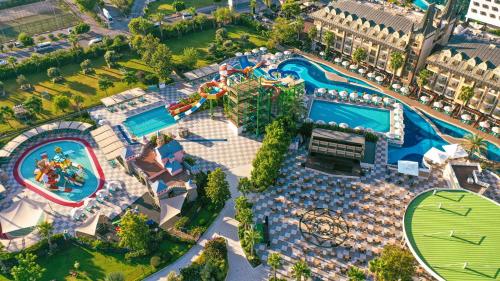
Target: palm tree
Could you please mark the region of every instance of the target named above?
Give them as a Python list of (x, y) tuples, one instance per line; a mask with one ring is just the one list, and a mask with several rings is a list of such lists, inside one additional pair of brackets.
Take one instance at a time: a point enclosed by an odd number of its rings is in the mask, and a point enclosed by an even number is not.
[(255, 256), (255, 251), (254, 247), (256, 242), (257, 242), (262, 238), (260, 233), (257, 231), (252, 227), (251, 228), (245, 231), (244, 234), (244, 240), (246, 244), (250, 245), (250, 253), (252, 257)]
[(420, 98), (421, 92), (422, 91), (424, 86), (425, 86), (429, 83), (429, 79), (432, 75), (432, 71), (431, 73), (428, 69), (422, 69), (419, 73), (416, 81), (419, 88), (417, 98)]
[(403, 66), (404, 60), (403, 54), (400, 52), (395, 51), (390, 54), (390, 63), (389, 65), (393, 72), (392, 75), (390, 85), (392, 85), (392, 83), (396, 74), (397, 70), (398, 70)]
[(459, 93), (458, 98), (463, 103), (460, 105), (460, 109), (459, 112), (461, 112), (463, 106), (466, 106), (468, 102), (472, 97), (474, 94), (473, 88), (468, 86), (462, 86)]
[(68, 40), (70, 43), (73, 49), (77, 49), (79, 47), (78, 42), (79, 42), (79, 38), (77, 34), (73, 33), (71, 33), (68, 38)]
[(49, 253), (53, 252), (52, 251), (52, 243), (51, 239), (52, 233), (54, 229), (52, 223), (47, 222), (49, 221), (46, 221), (39, 223), (36, 228), (38, 233), (41, 237), (43, 239), (47, 239), (47, 240), (49, 247)]
[(305, 261), (301, 260), (296, 263), (293, 266), (291, 270), (292, 270), (292, 275), (297, 281), (301, 281), (303, 276), (306, 279), (310, 277), (311, 277), (311, 270)]
[(487, 150), (487, 145), (483, 137), (480, 136), (475, 134), (469, 134), (464, 137), (465, 140), (462, 145), (463, 145), (465, 150), (469, 152), (469, 157), (471, 157), (474, 155), (479, 156), (484, 155)]
[(14, 70), (17, 62), (17, 58), (13, 56), (9, 56), (7, 59), (7, 61), (11, 66)]
[(105, 91), (106, 95), (108, 94), (107, 90), (112, 87), (114, 86), (114, 84), (109, 78), (101, 76), (102, 77), (99, 77), (98, 83), (99, 89)]
[(76, 106), (79, 113), (80, 113), (81, 107), (82, 103), (83, 105), (84, 99), (82, 96), (78, 95), (74, 95), (73, 98), (73, 100)]
[(360, 47), (354, 51), (354, 52), (352, 56), (353, 61), (357, 64), (361, 64), (361, 62), (365, 60), (367, 56), (367, 53), (365, 49)]
[(138, 82), (138, 77), (137, 79), (136, 72), (132, 70), (130, 70), (122, 69), (121, 71), (123, 76), (122, 81), (126, 83), (128, 85), (130, 85), (134, 83)]
[(273, 0), (263, 0), (264, 4), (269, 8), (271, 8), (272, 4), (273, 4)]
[(208, 22), (208, 17), (203, 14), (199, 14), (194, 18), (195, 24), (199, 26), (200, 30), (203, 30), (204, 25)]
[(163, 30), (162, 26), (164, 17), (164, 14), (160, 13), (156, 13), (151, 15), (150, 16), (151, 20), (155, 21), (154, 22), (159, 24), (158, 29), (159, 27), (160, 33), (161, 38), (163, 38)]
[(324, 40), (325, 48), (325, 53), (327, 56), (330, 50), (331, 44), (334, 38), (334, 36), (333, 32), (330, 31), (326, 31), (323, 40)]
[(245, 208), (238, 211), (238, 217), (241, 224), (245, 230), (248, 230), (251, 225), (252, 225), (253, 221), (253, 214), (251, 209), (249, 208)]
[(8, 269), (4, 262), (4, 258), (6, 257), (7, 252), (4, 245), (0, 243), (0, 267), (2, 271), (4, 274), (8, 273)]
[(349, 281), (364, 281), (366, 280), (366, 276), (365, 272), (361, 269), (355, 266), (351, 266), (348, 271), (347, 274), (348, 278), (349, 276)]
[(249, 6), (251, 10), (251, 14), (254, 15), (255, 13), (255, 9), (256, 11), (257, 4), (256, 0), (250, 0), (249, 5)]
[(0, 109), (0, 119), (6, 121), (8, 125), (12, 128), (13, 127), (9, 120), (14, 116), (14, 112), (11, 107), (5, 106), (1, 106)]
[(276, 281), (277, 279), (277, 269), (281, 266), (282, 262), (282, 259), (280, 254), (276, 252), (269, 254), (267, 261), (268, 265), (273, 269), (274, 280)]
[(374, 278), (375, 280), (380, 279), (381, 279), (383, 268), (383, 262), (379, 258), (375, 258), (369, 262), (369, 270), (372, 274), (373, 272)]
[(125, 281), (125, 277), (123, 273), (121, 272), (112, 272), (107, 275), (106, 276), (104, 280), (107, 281)]

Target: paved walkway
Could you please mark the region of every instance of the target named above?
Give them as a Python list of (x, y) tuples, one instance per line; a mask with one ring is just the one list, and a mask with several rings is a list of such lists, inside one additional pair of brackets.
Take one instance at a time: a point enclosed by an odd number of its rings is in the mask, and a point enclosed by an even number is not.
[(164, 268), (156, 273), (145, 279), (145, 281), (151, 281), (162, 280), (169, 272), (174, 271), (179, 272), (180, 269), (187, 266), (200, 255), (206, 242), (213, 237), (222, 236), (228, 241), (228, 250), (229, 270), (226, 280), (253, 281), (266, 280), (268, 275), (268, 268), (263, 265), (254, 268), (248, 263), (238, 237), (237, 230), (238, 223), (234, 218), (234, 200), (239, 194), (236, 188), (239, 177), (248, 176), (251, 169), (251, 165), (247, 164), (230, 169), (226, 171), (227, 179), (230, 185), (232, 198), (226, 202), (225, 206), (217, 218), (194, 246), (183, 256), (174, 263)]
[[(470, 132), (474, 134), (481, 135), (485, 139), (499, 146), (500, 146), (500, 139), (493, 136), (480, 131), (471, 125), (464, 124), (458, 120), (447, 115), (443, 113), (432, 109), (428, 106), (422, 104), (417, 101), (405, 96), (401, 95), (367, 79), (359, 74), (350, 72), (343, 68), (342, 68), (335, 64), (312, 55), (295, 50), (295, 52), (299, 53), (305, 57), (314, 61), (320, 62), (329, 66), (347, 75), (355, 77), (361, 79), (365, 82), (378, 89), (385, 94), (401, 101), (402, 102), (415, 109), (418, 109), (426, 113), (435, 118), (445, 121)], [(454, 143), (457, 143), (457, 140), (453, 138), (446, 138), (446, 141)]]

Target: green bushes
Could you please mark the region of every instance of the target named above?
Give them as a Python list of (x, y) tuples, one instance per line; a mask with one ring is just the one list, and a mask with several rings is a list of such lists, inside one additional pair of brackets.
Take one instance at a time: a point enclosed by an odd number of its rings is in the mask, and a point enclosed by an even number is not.
[(207, 280), (220, 281), (225, 280), (228, 268), (226, 239), (219, 237), (208, 241), (205, 246), (205, 248), (201, 255), (189, 266), (181, 269), (180, 272), (181, 280), (186, 281), (194, 280), (192, 281)]
[(238, 229), (238, 234), (240, 241), (242, 247), (248, 260), (253, 267), (257, 266), (262, 263), (259, 258), (254, 254), (254, 248), (256, 241), (261, 239), (260, 234), (257, 233), (253, 226), (253, 221), (252, 204), (248, 202), (247, 198), (243, 196), (239, 196), (235, 201), (235, 213), (236, 211), (235, 219), (239, 222)]
[(278, 176), (282, 161), (283, 161), (288, 148), (295, 130), (293, 121), (288, 118), (284, 117), (275, 120), (267, 126), (265, 136), (261, 147), (257, 153), (255, 158), (252, 164), (253, 166), (250, 179), (254, 190), (260, 192), (265, 190), (274, 183)]

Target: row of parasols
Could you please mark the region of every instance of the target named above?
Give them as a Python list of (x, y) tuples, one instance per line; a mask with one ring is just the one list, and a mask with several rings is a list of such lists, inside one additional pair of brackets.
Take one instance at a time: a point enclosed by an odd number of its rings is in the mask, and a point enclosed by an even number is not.
[(104, 189), (99, 190), (95, 193), (95, 197), (88, 197), (84, 199), (83, 204), (83, 208), (73, 208), (70, 214), (72, 219), (76, 220), (81, 219), (83, 215), (85, 210), (89, 211), (96, 207), (98, 201), (103, 201), (110, 197), (112, 193), (119, 189), (121, 187), (121, 183), (117, 181), (108, 181)]
[[(268, 50), (267, 49), (266, 47), (259, 47), (261, 48), (256, 48), (251, 51), (252, 52), (248, 51), (243, 53), (242, 52), (238, 52), (234, 55), (237, 57), (246, 56), (256, 56), (266, 54)], [(278, 52), (273, 55), (271, 55), (270, 60), (274, 60), (289, 56), (293, 53), (287, 50), (283, 52)]]
[(396, 103), (394, 104), (393, 117), (393, 125), (391, 131), (386, 133), (386, 137), (390, 139), (401, 140), (405, 139), (404, 138), (404, 127), (405, 129), (404, 120), (404, 116), (403, 105), (400, 103)]
[(352, 63), (346, 60), (344, 61), (339, 57), (338, 57), (334, 59), (334, 62), (338, 64), (344, 66), (342, 67), (347, 68), (352, 71), (356, 71), (360, 74), (365, 76), (365, 73), (369, 79), (374, 80), (380, 83), (380, 82), (384, 81), (385, 77), (381, 75), (377, 75), (377, 73), (373, 72), (369, 72), (366, 74), (367, 71), (365, 68), (360, 68), (359, 65), (355, 64), (350, 64)]
[(342, 91), (338, 92), (338, 91), (333, 89), (328, 91), (326, 88), (319, 88), (315, 90), (317, 96), (322, 96), (334, 98), (338, 96), (342, 99), (360, 100), (373, 103), (377, 105), (382, 102), (386, 105), (390, 105), (394, 103), (394, 99), (387, 97), (382, 98), (382, 97), (365, 93), (362, 95), (357, 92), (353, 92), (349, 93), (346, 91)]

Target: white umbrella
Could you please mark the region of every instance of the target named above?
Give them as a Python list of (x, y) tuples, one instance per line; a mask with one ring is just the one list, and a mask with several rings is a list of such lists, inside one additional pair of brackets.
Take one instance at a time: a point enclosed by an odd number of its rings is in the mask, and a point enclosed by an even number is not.
[(442, 102), (441, 101), (437, 101), (433, 103), (433, 106), (437, 108), (442, 108), (443, 106)]
[(498, 127), (496, 126), (492, 128), (492, 131), (495, 133), (500, 133), (500, 127)]
[(253, 48), (252, 53), (255, 54), (259, 53), (259, 49), (254, 49)]
[(346, 67), (349, 65), (349, 62), (347, 61), (343, 61), (342, 64), (345, 68)]
[(84, 199), (84, 207), (89, 208), (93, 208), (96, 204), (96, 202), (94, 198), (88, 198)]
[(317, 120), (315, 123), (319, 125), (324, 125), (327, 123), (325, 121), (321, 120)]
[(355, 64), (351, 64), (349, 68), (352, 70), (355, 70), (359, 67)]
[(392, 99), (388, 97), (384, 97), (383, 100), (384, 103), (389, 104), (392, 102)]
[(385, 134), (387, 138), (392, 139), (394, 139), (396, 136), (394, 133), (388, 132)]
[(429, 97), (427, 96), (421, 96), (420, 99), (422, 102), (428, 102), (429, 101)]
[(401, 120), (400, 119), (400, 115), (396, 114), (394, 116), (394, 120), (397, 121)]
[(274, 55), (272, 55), (272, 57), (271, 55), (269, 59), (272, 61), (276, 60), (276, 56)]
[(78, 219), (82, 216), (83, 212), (83, 210), (78, 208), (73, 208), (72, 210), (71, 208), (70, 215), (72, 219)]
[(244, 53), (245, 56), (249, 56), (253, 54), (252, 53), (248, 51)]
[(424, 155), (424, 158), (433, 162), (437, 164), (441, 164), (445, 163), (448, 158), (448, 155), (444, 152), (434, 147), (433, 147), (427, 151)]
[(244, 53), (238, 52), (235, 54), (236, 57), (240, 57), (244, 55), (242, 54)]
[(353, 129), (359, 131), (365, 130), (364, 129), (364, 127), (360, 126), (358, 126)]
[(340, 58), (335, 58), (334, 62), (339, 63), (343, 62), (342, 61), (342, 59)]
[(397, 90), (400, 89), (401, 89), (401, 85), (396, 83), (392, 85), (392, 88)]
[(409, 91), (407, 87), (403, 87), (399, 90), (403, 93), (408, 93)]
[(372, 99), (372, 102), (377, 103), (379, 103), (382, 99), (382, 98), (378, 96), (374, 96)]
[(449, 145), (443, 145), (442, 147), (448, 155), (449, 158), (452, 159), (463, 158), (468, 156), (468, 154), (462, 146), (458, 144), (451, 144)]
[(325, 56), (325, 53), (324, 52), (320, 52), (319, 55), (321, 56)]
[(104, 198), (108, 196), (109, 196), (109, 191), (105, 189), (102, 189), (96, 192), (96, 196), (100, 198)]
[(349, 127), (348, 124), (344, 123), (341, 123), (340, 122), (339, 127), (344, 128), (348, 128)]
[(283, 53), (279, 52), (278, 52), (274, 55), (277, 57), (282, 57), (283, 55)]
[(307, 118), (303, 121), (305, 121), (305, 123), (313, 123), (314, 122), (313, 119), (309, 118)]
[(471, 115), (467, 114), (462, 114), (461, 117), (462, 120), (466, 121), (470, 121), (472, 119)]
[(110, 191), (114, 191), (120, 188), (121, 186), (120, 182), (116, 181), (108, 181), (106, 184), (106, 189)]
[(369, 100), (373, 97), (369, 94), (364, 94), (363, 97), (364, 100)]
[(366, 130), (364, 131), (371, 133), (372, 133), (375, 131), (371, 128), (366, 128)]
[(291, 54), (292, 53), (288, 50), (286, 50), (285, 52), (284, 50), (284, 55), (287, 56)]
[(402, 109), (403, 107), (404, 106), (400, 103), (396, 103), (392, 106), (394, 106), (394, 108), (398, 109)]
[(362, 68), (360, 68), (359, 70), (358, 68), (358, 73), (362, 74), (366, 73), (366, 70)]
[(325, 88), (320, 88), (316, 91), (321, 94), (325, 94), (327, 91), (327, 89)]
[(337, 91), (333, 89), (331, 90), (330, 90), (327, 92), (331, 95), (336, 95), (337, 93)]
[(347, 91), (342, 91), (338, 94), (343, 98), (347, 97), (348, 94)]
[(337, 123), (333, 121), (331, 121), (327, 123), (329, 124), (327, 125), (333, 126), (337, 126)]
[(452, 107), (450, 106), (444, 106), (443, 110), (444, 109), (445, 110), (443, 111), (450, 112), (452, 111)]
[(371, 72), (370, 72), (366, 75), (370, 78), (374, 78), (375, 77), (375, 73)]
[(358, 97), (358, 93), (356, 92), (351, 92), (353, 93), (349, 93), (351, 94), (349, 95), (351, 99), (357, 99)]
[(479, 121), (479, 126), (481, 126), (483, 128), (489, 128), (490, 126), (490, 124), (486, 121), (481, 121), (480, 123)]
[(267, 52), (267, 48), (265, 47), (260, 47), (260, 51), (264, 53)]
[(381, 76), (377, 76), (375, 79), (377, 80), (375, 81), (381, 82), (385, 79)]

